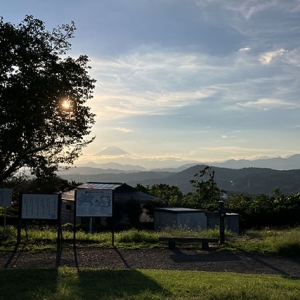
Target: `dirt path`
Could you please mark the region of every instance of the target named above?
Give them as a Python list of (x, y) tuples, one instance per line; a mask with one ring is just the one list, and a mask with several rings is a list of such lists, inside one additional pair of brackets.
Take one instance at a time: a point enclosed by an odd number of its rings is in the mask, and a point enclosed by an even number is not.
[(102, 268), (118, 269), (122, 268), (135, 269), (154, 269), (177, 270), (189, 270), (219, 272), (232, 272), (254, 274), (276, 274), (286, 276), (295, 276), (300, 277), (300, 258), (291, 258), (264, 256), (249, 254), (234, 254), (228, 251), (221, 251), (211, 250), (207, 251), (187, 249), (178, 249), (174, 250), (164, 249), (140, 249), (136, 250), (112, 248), (79, 248), (75, 251), (71, 249), (63, 249), (60, 257), (55, 253), (40, 253), (36, 254), (18, 251), (15, 253), (0, 254), (0, 268), (53, 268), (60, 266)]

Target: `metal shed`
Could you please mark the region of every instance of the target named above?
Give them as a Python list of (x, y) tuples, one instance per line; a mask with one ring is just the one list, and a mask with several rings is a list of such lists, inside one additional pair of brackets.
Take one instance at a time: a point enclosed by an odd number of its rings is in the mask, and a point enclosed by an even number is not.
[(169, 227), (171, 228), (192, 229), (197, 229), (201, 228), (206, 229), (207, 227), (207, 218), (203, 210), (186, 208), (174, 207), (169, 207), (165, 208), (154, 208), (154, 230), (159, 231)]
[[(219, 212), (212, 212), (196, 209), (185, 208), (179, 207), (169, 207), (165, 208), (154, 208), (154, 230), (159, 231), (168, 228), (189, 229), (193, 230), (204, 229), (213, 229), (219, 226), (220, 219), (219, 216)], [(239, 214), (235, 213), (226, 213), (225, 222), (225, 228), (229, 230), (234, 233), (239, 234)]]

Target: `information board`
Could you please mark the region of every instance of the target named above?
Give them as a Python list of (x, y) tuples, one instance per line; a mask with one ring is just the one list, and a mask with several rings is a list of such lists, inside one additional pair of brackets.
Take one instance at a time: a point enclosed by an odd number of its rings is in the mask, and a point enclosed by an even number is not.
[(22, 194), (22, 219), (58, 219), (59, 196), (58, 194)]
[(83, 217), (112, 217), (113, 194), (113, 190), (107, 190), (85, 189), (80, 189), (76, 191), (76, 216)]
[(0, 190), (0, 206), (11, 206), (12, 200), (12, 189), (7, 188), (3, 188), (1, 189)]

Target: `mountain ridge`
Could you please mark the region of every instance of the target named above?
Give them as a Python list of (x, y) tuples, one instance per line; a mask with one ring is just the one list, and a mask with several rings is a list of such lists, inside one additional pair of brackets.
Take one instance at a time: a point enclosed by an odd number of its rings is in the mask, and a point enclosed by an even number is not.
[(206, 162), (178, 160), (173, 159), (163, 160), (156, 160), (126, 157), (118, 155), (110, 157), (108, 161), (102, 161), (98, 162), (90, 161), (83, 163), (77, 165), (77, 169), (87, 167), (127, 171), (150, 171), (148, 170), (177, 172), (186, 168), (199, 164), (203, 164), (211, 166), (229, 168), (237, 169), (250, 167), (265, 168), (270, 168), (276, 170), (285, 170), (300, 169), (300, 154), (296, 154), (285, 158), (281, 157), (271, 158), (263, 158), (252, 160), (243, 159), (239, 160), (230, 159), (223, 162)]
[[(188, 193), (194, 191), (189, 181), (193, 179), (195, 174), (208, 165), (215, 171), (216, 181), (220, 189), (237, 193), (258, 194), (262, 193), (267, 194), (271, 194), (277, 187), (287, 194), (300, 192), (300, 154), (295, 154), (288, 157), (265, 158), (254, 160), (229, 160), (222, 162), (203, 163), (199, 162), (181, 161), (176, 160), (176, 165), (172, 164), (172, 160), (169, 160), (171, 166), (158, 168), (148, 168), (137, 163), (143, 160), (126, 159), (121, 161), (130, 162), (135, 164), (121, 163), (116, 160), (118, 156), (113, 157), (114, 162), (97, 163), (92, 161), (79, 165), (75, 168), (71, 168), (67, 170), (58, 172), (58, 175), (65, 179), (83, 183), (89, 181), (118, 182), (124, 182), (134, 186), (139, 183), (145, 186), (149, 186), (162, 183), (170, 185), (178, 186), (183, 193)], [(151, 165), (151, 159), (147, 162)]]
[[(279, 188), (283, 193), (288, 194), (300, 192), (300, 169), (290, 170), (275, 170), (267, 168), (251, 168), (235, 169), (215, 167), (211, 166), (212, 169), (215, 173), (215, 179), (219, 188), (228, 192), (243, 193), (252, 195), (261, 194), (266, 194), (271, 195), (275, 189)], [(189, 180), (195, 179), (194, 175), (201, 171), (207, 165), (196, 165), (179, 172), (148, 171), (109, 173), (86, 175), (75, 174), (59, 175), (63, 178), (68, 180), (82, 183), (90, 181), (107, 182), (123, 182), (133, 186), (140, 184), (147, 186), (151, 186), (155, 184), (166, 184), (172, 186), (176, 186), (185, 194), (195, 191)]]

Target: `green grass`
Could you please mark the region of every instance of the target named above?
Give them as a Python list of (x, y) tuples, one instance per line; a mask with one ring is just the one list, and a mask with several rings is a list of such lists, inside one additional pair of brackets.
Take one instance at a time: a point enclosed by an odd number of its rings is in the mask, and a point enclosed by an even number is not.
[[(226, 243), (220, 246), (218, 251), (227, 250), (235, 252), (243, 252), (267, 255), (300, 256), (300, 227), (295, 228), (285, 229), (280, 230), (276, 229), (254, 230), (247, 231), (243, 236), (237, 237), (226, 231)], [(219, 230), (191, 231), (169, 229), (163, 232), (158, 232), (132, 229), (126, 231), (116, 232), (114, 236), (114, 245), (120, 248), (166, 247), (166, 243), (158, 242), (158, 237), (163, 235), (174, 236), (190, 236), (213, 237), (219, 237)], [(55, 251), (57, 244), (57, 230), (46, 227), (41, 230), (36, 228), (29, 228), (27, 231), (27, 242), (24, 249), (26, 251)], [(76, 231), (76, 244), (85, 247), (112, 247), (112, 232), (107, 232), (91, 234), (80, 231)], [(0, 251), (13, 251), (17, 240), (17, 229), (11, 226), (7, 226), (6, 237), (3, 236), (3, 228), (0, 229)], [(63, 234), (63, 239), (64, 247), (72, 246), (73, 236), (73, 232), (64, 229)], [(21, 235), (21, 241), (23, 244), (26, 240), (26, 232), (22, 228)], [(198, 245), (184, 245), (184, 247), (195, 247)]]
[(103, 300), (128, 299), (144, 300), (149, 299), (218, 299), (255, 299), (259, 300), (266, 299), (278, 300), (283, 299), (300, 299), (300, 278), (285, 277), (272, 275), (248, 275), (232, 273), (221, 273), (186, 271), (140, 270), (113, 270), (84, 268), (79, 270), (74, 268), (63, 267), (56, 269), (16, 269), (0, 270), (0, 300), (9, 300), (34, 300), (38, 299), (53, 300), (83, 300), (99, 299)]
[(227, 242), (227, 248), (229, 249), (251, 253), (254, 253), (268, 255), (293, 256), (300, 256), (300, 227), (295, 228), (283, 229), (282, 230), (274, 229), (254, 230), (250, 230), (246, 232), (244, 236), (237, 239), (229, 239)]
[[(117, 270), (90, 268), (84, 268), (80, 269), (64, 267), (54, 269), (0, 269), (0, 300), (31, 300), (35, 299), (52, 300), (86, 300), (99, 299), (104, 300), (127, 299), (139, 300), (162, 299), (173, 299), (177, 300), (192, 299), (255, 299), (259, 300), (270, 299), (278, 300), (300, 299), (300, 277), (288, 277), (277, 275), (259, 275), (189, 271), (143, 270)], [(258, 231), (254, 230), (246, 232), (242, 237), (235, 237), (227, 231), (226, 235), (226, 244), (220, 247), (218, 251), (239, 251), (253, 253), (279, 255), (300, 255), (300, 227), (282, 230), (268, 229)], [(158, 242), (158, 235), (207, 236), (218, 237), (218, 230), (196, 232), (170, 229), (165, 232), (159, 232), (131, 230), (115, 233), (115, 243), (117, 247), (166, 247), (166, 244)], [(57, 232), (46, 227), (41, 230), (34, 228), (28, 228), (28, 242), (25, 249), (29, 251), (55, 251)], [(110, 232), (93, 234), (89, 234), (79, 231), (76, 235), (76, 243), (82, 247), (89, 246), (111, 247), (112, 236)], [(0, 252), (12, 250), (16, 242), (17, 232), (14, 227), (7, 227), (7, 236), (3, 238), (3, 232), (0, 231)], [(73, 233), (66, 230), (62, 232), (65, 243), (72, 245)], [(26, 232), (22, 230), (22, 243), (26, 237)]]

